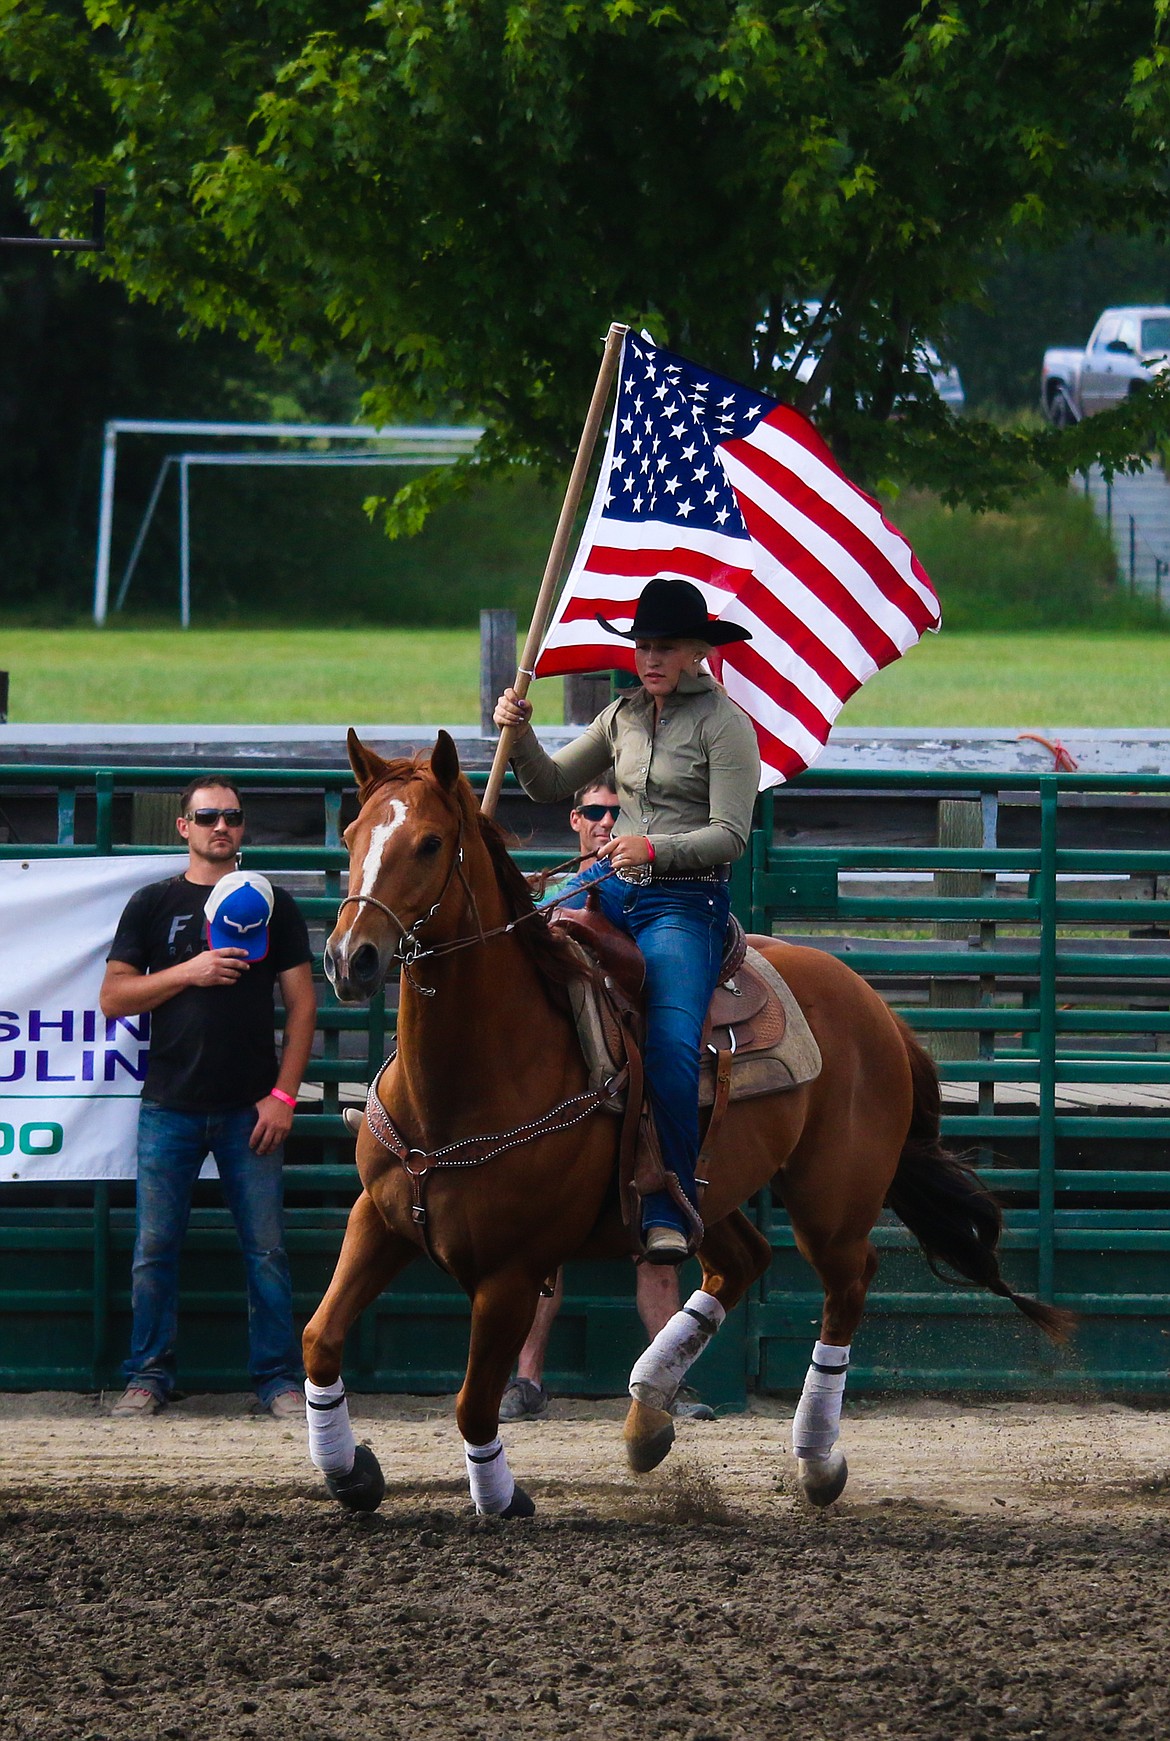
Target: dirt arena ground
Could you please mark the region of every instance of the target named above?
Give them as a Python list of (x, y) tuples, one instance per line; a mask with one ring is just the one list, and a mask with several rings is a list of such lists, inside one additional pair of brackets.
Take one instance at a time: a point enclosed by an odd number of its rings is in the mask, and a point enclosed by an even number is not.
[(831, 1512), (812, 1513), (796, 1495), (783, 1408), (764, 1403), (747, 1415), (681, 1427), (673, 1457), (648, 1479), (626, 1474), (620, 1440), (621, 1403), (557, 1404), (550, 1419), (505, 1429), (512, 1466), (539, 1506), (535, 1520), (507, 1525), (470, 1516), (450, 1401), (439, 1399), (354, 1399), (355, 1424), (383, 1461), (389, 1495), (378, 1515), (355, 1519), (329, 1501), (305, 1458), (302, 1431), (250, 1414), (246, 1397), (192, 1399), (139, 1426), (108, 1420), (93, 1397), (0, 1397), (0, 1735), (7, 1741), (403, 1741), (490, 1737), (711, 1741), (904, 1737), (925, 1741), (1170, 1736), (1170, 1412), (1099, 1404), (853, 1403), (845, 1418), (851, 1485)]

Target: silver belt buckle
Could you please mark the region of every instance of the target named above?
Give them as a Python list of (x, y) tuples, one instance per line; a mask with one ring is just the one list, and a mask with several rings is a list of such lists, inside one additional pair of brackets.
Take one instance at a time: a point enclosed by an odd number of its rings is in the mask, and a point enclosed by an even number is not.
[(618, 877), (626, 883), (633, 886), (642, 887), (648, 886), (652, 880), (652, 867), (650, 863), (646, 864), (619, 868), (616, 873)]

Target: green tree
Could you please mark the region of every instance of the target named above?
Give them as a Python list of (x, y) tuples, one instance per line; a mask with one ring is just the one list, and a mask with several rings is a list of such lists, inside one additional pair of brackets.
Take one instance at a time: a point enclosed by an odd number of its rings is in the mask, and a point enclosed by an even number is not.
[[(606, 321), (622, 317), (714, 365), (815, 406), (830, 439), (864, 476), (893, 475), (975, 501), (1082, 466), (1093, 452), (1120, 464), (1168, 422), (1163, 392), (1065, 434), (1009, 432), (949, 418), (928, 395), (914, 395), (906, 360), (950, 308), (978, 300), (988, 257), (1013, 242), (1052, 242), (1081, 228), (1131, 232), (1161, 223), (1166, 197), (1166, 0), (676, 0), (0, 0), (1, 148), (38, 223), (82, 224), (94, 182), (109, 187), (111, 252), (99, 266), (145, 297), (175, 303), (189, 320), (319, 361), (340, 349), (364, 374), (375, 418), (421, 403), (487, 419), (489, 461), (562, 462), (577, 429)], [(810, 294), (824, 298), (819, 365), (805, 389), (772, 362)], [(397, 524), (418, 520), (431, 484), (399, 497)]]

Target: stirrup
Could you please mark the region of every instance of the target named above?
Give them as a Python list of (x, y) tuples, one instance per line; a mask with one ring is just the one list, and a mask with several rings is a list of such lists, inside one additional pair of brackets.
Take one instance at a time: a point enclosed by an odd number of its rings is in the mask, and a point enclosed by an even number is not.
[(652, 1265), (663, 1266), (677, 1266), (684, 1262), (690, 1254), (690, 1242), (681, 1230), (668, 1225), (656, 1224), (650, 1227), (644, 1239), (643, 1260)]

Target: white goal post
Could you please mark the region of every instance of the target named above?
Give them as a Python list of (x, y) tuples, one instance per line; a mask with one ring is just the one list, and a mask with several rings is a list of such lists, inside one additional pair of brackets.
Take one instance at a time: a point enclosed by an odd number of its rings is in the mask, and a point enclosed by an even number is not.
[(172, 436), (180, 438), (362, 443), (361, 452), (298, 449), (275, 453), (245, 451), (180, 451), (164, 458), (119, 588), (116, 609), (121, 607), (170, 466), (178, 470), (180, 502), (180, 622), (185, 629), (190, 623), (190, 536), (189, 473), (191, 466), (411, 467), (451, 464), (473, 453), (484, 431), (476, 426), (373, 426), (113, 419), (104, 426), (98, 535), (94, 585), (93, 618), (98, 627), (105, 624), (108, 614), (118, 435)]

